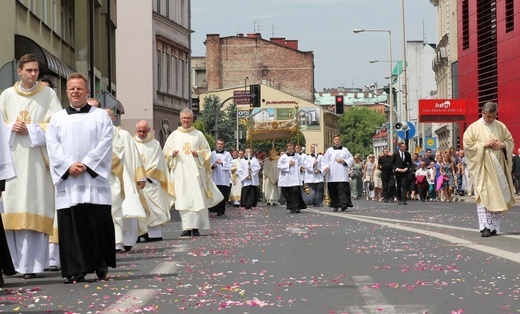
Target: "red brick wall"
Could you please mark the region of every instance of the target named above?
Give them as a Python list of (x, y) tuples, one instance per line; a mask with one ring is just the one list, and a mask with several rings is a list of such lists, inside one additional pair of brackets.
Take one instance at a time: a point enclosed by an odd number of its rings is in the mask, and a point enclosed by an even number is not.
[(313, 102), (314, 86), (314, 58), (312, 52), (303, 52), (256, 37), (228, 37), (218, 38), (218, 35), (207, 35), (206, 50), (207, 66), (206, 70), (208, 91), (244, 85), (247, 76), (247, 85), (265, 82), (268, 85), (299, 98)]

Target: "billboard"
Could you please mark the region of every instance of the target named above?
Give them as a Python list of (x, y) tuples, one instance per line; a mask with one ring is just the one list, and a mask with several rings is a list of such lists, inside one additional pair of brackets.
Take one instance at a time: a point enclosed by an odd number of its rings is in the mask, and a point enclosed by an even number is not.
[(423, 123), (452, 122), (466, 122), (466, 100), (454, 99), (419, 99), (419, 122)]

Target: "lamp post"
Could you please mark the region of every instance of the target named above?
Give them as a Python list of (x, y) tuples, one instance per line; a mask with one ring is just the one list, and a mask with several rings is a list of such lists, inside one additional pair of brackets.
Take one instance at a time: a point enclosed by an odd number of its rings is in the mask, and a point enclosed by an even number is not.
[(247, 80), (250, 79), (246, 76), (244, 80), (244, 90), (247, 90)]
[(390, 112), (389, 123), (390, 125), (388, 129), (389, 131), (389, 143), (388, 147), (393, 152), (394, 148), (393, 139), (394, 141), (393, 132), (393, 122), (394, 124), (393, 116), (393, 112), (394, 104), (392, 88), (392, 74), (393, 70), (392, 63), (392, 41), (391, 30), (379, 29), (354, 29), (353, 32), (357, 34), (363, 32), (379, 32), (388, 33), (389, 37), (389, 69), (390, 73), (389, 84), (389, 100)]
[(408, 121), (408, 111), (407, 106), (408, 102), (407, 81), (407, 69), (406, 71), (407, 65), (406, 49), (406, 45), (405, 18), (405, 7), (404, 0), (402, 0), (402, 31), (403, 59), (403, 82), (402, 86), (403, 96), (402, 102), (404, 114), (403, 119), (404, 117), (404, 121)]

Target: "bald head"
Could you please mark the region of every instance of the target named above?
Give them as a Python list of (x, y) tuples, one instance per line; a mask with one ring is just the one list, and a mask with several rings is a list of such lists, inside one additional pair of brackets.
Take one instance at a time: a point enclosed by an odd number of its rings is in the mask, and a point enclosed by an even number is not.
[(99, 108), (100, 108), (100, 102), (95, 98), (88, 98), (87, 101), (88, 104), (94, 107)]
[(146, 139), (147, 138), (150, 131), (150, 127), (147, 121), (145, 120), (140, 120), (136, 125), (136, 129), (138, 137), (142, 139)]
[(106, 113), (107, 112), (113, 123), (116, 121), (116, 117), (113, 111), (114, 110), (112, 110), (109, 108), (105, 108)]

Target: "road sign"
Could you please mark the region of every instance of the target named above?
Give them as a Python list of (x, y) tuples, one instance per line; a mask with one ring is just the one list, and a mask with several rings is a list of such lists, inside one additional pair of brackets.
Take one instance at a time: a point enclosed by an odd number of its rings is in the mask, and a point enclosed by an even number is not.
[[(411, 122), (409, 121), (407, 122), (409, 127), (408, 131), (408, 139), (414, 138), (416, 131), (415, 125)], [(404, 140), (406, 139), (406, 131), (398, 131), (396, 132), (399, 137)]]
[(234, 102), (237, 105), (250, 105), (251, 94), (249, 90), (235, 90), (234, 92), (233, 90)]

